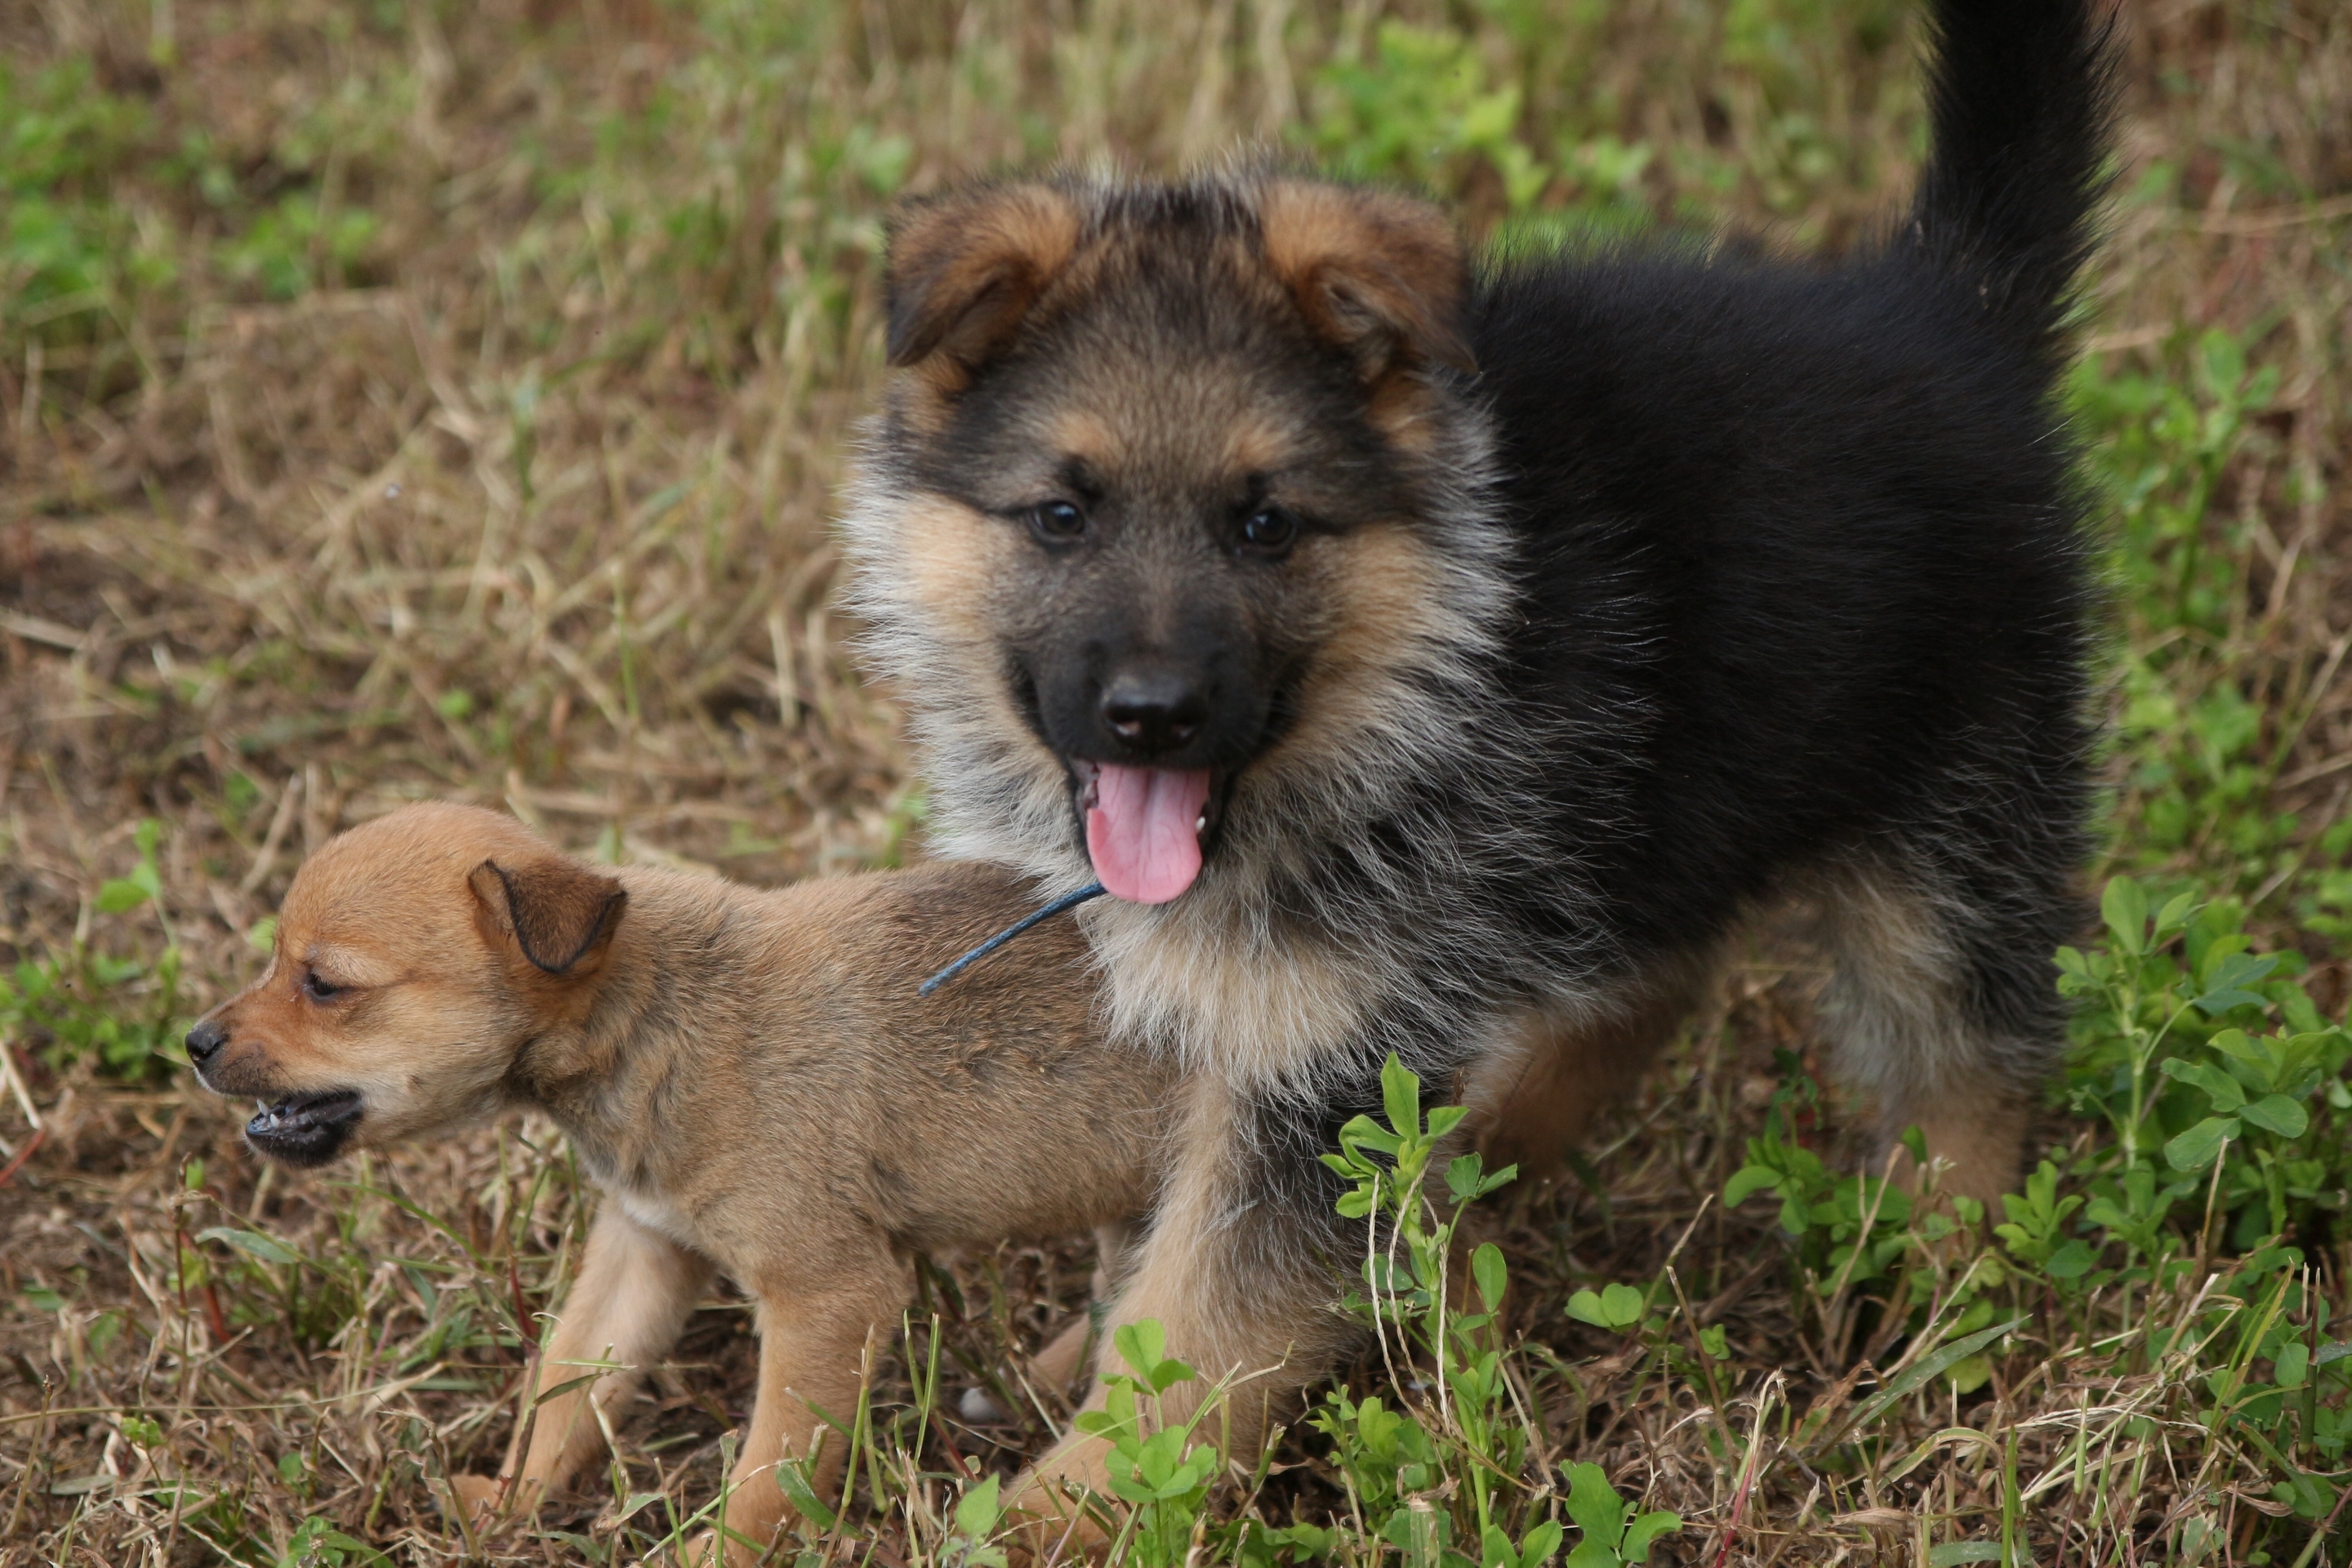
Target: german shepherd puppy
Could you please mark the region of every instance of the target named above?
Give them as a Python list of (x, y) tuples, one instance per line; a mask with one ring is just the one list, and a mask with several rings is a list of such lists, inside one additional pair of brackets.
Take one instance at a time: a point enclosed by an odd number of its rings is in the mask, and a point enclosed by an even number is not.
[[(606, 870), (557, 853), (512, 819), (471, 807), (421, 804), (341, 834), (305, 863), (289, 891), (267, 972), (192, 1029), (186, 1048), (206, 1088), (266, 1101), (245, 1132), (254, 1150), (287, 1165), (316, 1166), (346, 1148), (443, 1135), (509, 1107), (537, 1107), (555, 1119), (604, 1197), (537, 1378), (499, 1479), (453, 1477), (460, 1503), (481, 1516), (560, 1489), (603, 1448), (602, 1416), (673, 1343), (717, 1271), (730, 1274), (757, 1302), (761, 1338), (757, 1401), (733, 1475), (724, 1529), (688, 1548), (688, 1562), (758, 1560), (787, 1513), (773, 1470), (854, 1408), (869, 1334), (893, 1331), (911, 1289), (908, 1252), (1121, 1224), (1153, 1202), (1172, 1074), (1148, 1052), (1105, 1048), (1091, 1021), (1094, 984), (1076, 927), (1046, 927), (1022, 953), (919, 997), (924, 973), (1026, 910), (1028, 889), (998, 868), (966, 862), (759, 890), (659, 869)], [(1036, 1359), (1040, 1378), (1065, 1384), (1084, 1359), (1084, 1318)], [(845, 1446), (822, 1450), (813, 1484), (837, 1483)]]
[[(2013, 1179), (2026, 1113), (2063, 1036), (2049, 954), (2078, 927), (2090, 742), (2084, 646), (2094, 595), (2072, 444), (2053, 393), (2105, 159), (2110, 48), (2087, 0), (1933, 0), (1932, 149), (1908, 216), (1881, 241), (1842, 261), (1773, 262), (1685, 244), (1469, 262), (1443, 215), (1404, 195), (1256, 170), (1164, 184), (1067, 175), (973, 185), (904, 210), (889, 251), (888, 387), (845, 516), (875, 662), (910, 702), (945, 845), (1071, 890), (1097, 879), (1112, 895), (1084, 910), (1113, 1028), (1206, 1070), (1185, 1114), (1176, 1171), (1117, 1314), (1163, 1320), (1171, 1351), (1213, 1374), (1286, 1359), (1294, 1389), (1323, 1366), (1343, 1327), (1328, 1308), (1347, 1254), (1319, 1154), (1351, 1114), (1376, 1109), (1387, 1054), (1472, 1098), (1496, 1147), (1528, 1157), (1556, 1151), (1684, 1016), (1737, 916), (1772, 894), (1809, 894), (1837, 963), (1826, 1015), (1842, 1075), (1874, 1104), (1882, 1140), (1917, 1124), (1957, 1191), (1989, 1199)], [(1073, 1448), (1048, 1473), (1088, 1474)]]

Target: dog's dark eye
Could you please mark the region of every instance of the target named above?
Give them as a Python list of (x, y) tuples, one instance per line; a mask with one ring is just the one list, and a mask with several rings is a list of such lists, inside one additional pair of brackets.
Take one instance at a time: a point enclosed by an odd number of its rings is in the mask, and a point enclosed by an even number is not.
[(327, 981), (315, 971), (306, 971), (301, 987), (306, 996), (315, 1002), (326, 1002), (341, 994), (349, 988)]
[(1081, 539), (1087, 531), (1087, 521), (1084, 512), (1075, 504), (1061, 500), (1043, 503), (1031, 509), (1028, 516), (1031, 529), (1042, 540), (1050, 543), (1068, 543)]
[(1272, 554), (1286, 551), (1295, 543), (1299, 529), (1297, 518), (1280, 508), (1267, 507), (1255, 511), (1244, 520), (1240, 530), (1243, 545), (1255, 552)]

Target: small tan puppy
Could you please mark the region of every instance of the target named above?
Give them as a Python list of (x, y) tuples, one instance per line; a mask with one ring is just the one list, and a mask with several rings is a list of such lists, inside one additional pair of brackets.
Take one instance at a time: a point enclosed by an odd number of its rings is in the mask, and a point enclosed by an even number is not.
[[(993, 867), (950, 863), (762, 891), (654, 868), (602, 869), (555, 852), (514, 820), (473, 807), (412, 805), (336, 837), (304, 864), (287, 896), (268, 971), (191, 1030), (188, 1053), (207, 1089), (264, 1101), (245, 1134), (260, 1153), (290, 1165), (318, 1165), (345, 1148), (446, 1133), (510, 1108), (537, 1107), (558, 1121), (604, 1196), (540, 1374), (547, 1388), (577, 1380), (584, 1363), (626, 1367), (544, 1403), (519, 1428), (500, 1479), (464, 1478), (461, 1498), (478, 1510), (534, 1504), (602, 1450), (596, 1406), (612, 1407), (670, 1346), (718, 1269), (756, 1299), (761, 1343), (758, 1395), (726, 1511), (727, 1559), (747, 1563), (769, 1543), (788, 1510), (772, 1471), (854, 1407), (868, 1331), (894, 1326), (910, 1293), (910, 1253), (1120, 1224), (1150, 1207), (1172, 1075), (1144, 1053), (1106, 1047), (1093, 1021), (1094, 984), (1076, 922), (1046, 921), (1010, 953), (919, 998), (924, 977), (1035, 906), (1026, 886)], [(1041, 1372), (1066, 1384), (1085, 1348), (1084, 1321), (1039, 1358)], [(842, 1468), (839, 1438), (824, 1445), (816, 1484), (829, 1493)]]

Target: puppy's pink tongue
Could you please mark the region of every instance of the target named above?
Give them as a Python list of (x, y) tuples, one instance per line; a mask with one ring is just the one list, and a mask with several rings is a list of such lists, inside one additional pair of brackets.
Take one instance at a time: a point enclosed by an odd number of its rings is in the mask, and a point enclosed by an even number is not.
[(1197, 826), (1208, 798), (1212, 774), (1206, 770), (1171, 771), (1104, 763), (1099, 766), (1096, 805), (1087, 815), (1087, 847), (1096, 873), (1108, 891), (1122, 900), (1149, 904), (1165, 903), (1184, 892), (1197, 877), (1202, 862)]

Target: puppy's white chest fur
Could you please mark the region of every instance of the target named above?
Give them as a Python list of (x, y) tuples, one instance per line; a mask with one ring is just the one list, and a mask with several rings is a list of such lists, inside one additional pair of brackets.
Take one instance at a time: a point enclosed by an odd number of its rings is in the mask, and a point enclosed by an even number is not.
[(667, 1193), (627, 1181), (621, 1173), (626, 1166), (610, 1147), (593, 1141), (583, 1142), (575, 1138), (574, 1145), (588, 1177), (608, 1204), (614, 1205), (635, 1225), (689, 1250), (704, 1252), (700, 1233), (688, 1212), (672, 1202)]
[(658, 1193), (651, 1193), (619, 1183), (603, 1184), (609, 1202), (616, 1203), (632, 1222), (688, 1249), (701, 1250), (697, 1228), (687, 1215)]

